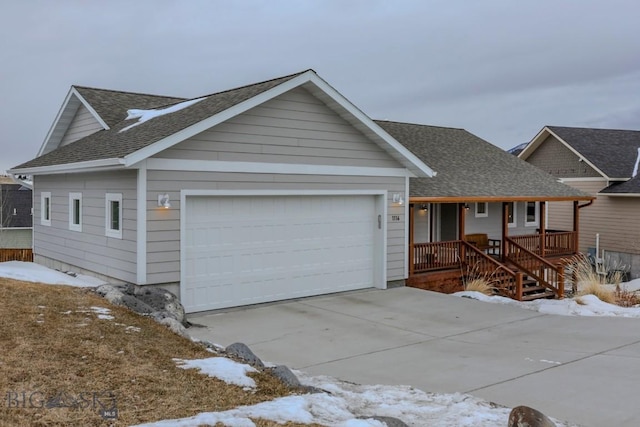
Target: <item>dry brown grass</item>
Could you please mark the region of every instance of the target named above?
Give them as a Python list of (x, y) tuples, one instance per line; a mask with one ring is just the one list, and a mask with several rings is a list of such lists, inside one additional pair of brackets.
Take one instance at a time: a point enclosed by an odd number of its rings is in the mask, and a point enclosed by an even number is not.
[(624, 290), (620, 286), (623, 275), (621, 271), (614, 266), (604, 265), (605, 270), (604, 274), (600, 274), (594, 270), (588, 258), (582, 254), (573, 258), (568, 265), (568, 270), (574, 278), (573, 288), (575, 289), (577, 296), (591, 294), (596, 296), (602, 301), (609, 303), (628, 307), (637, 304), (640, 300), (637, 293)]
[[(125, 425), (191, 416), (202, 411), (223, 411), (242, 405), (250, 405), (291, 394), (282, 384), (266, 373), (251, 374), (257, 384), (256, 390), (249, 391), (200, 374), (198, 370), (177, 368), (172, 358), (191, 359), (211, 357), (211, 353), (199, 345), (172, 333), (165, 327), (123, 308), (112, 306), (105, 300), (85, 289), (36, 284), (0, 278), (0, 344), (0, 390), (3, 399), (0, 408), (0, 425), (22, 426)], [(112, 403), (106, 393), (114, 393), (119, 418), (105, 421), (98, 413), (99, 405), (80, 408), (47, 408), (39, 403), (63, 392), (77, 398), (80, 393), (99, 393), (107, 408)], [(115, 320), (100, 320), (90, 306), (108, 307)], [(29, 405), (28, 398), (34, 391), (42, 394), (34, 394), (34, 405)], [(278, 425), (267, 421), (259, 421), (260, 426)], [(26, 393), (27, 401), (23, 400), (22, 392)]]
[(493, 295), (493, 288), (490, 283), (486, 278), (474, 278), (465, 282), (465, 291), (473, 291), (482, 293), (488, 296)]
[(576, 301), (580, 303), (579, 297), (585, 295), (593, 295), (602, 301), (612, 304), (616, 304), (616, 299), (614, 291), (608, 288), (602, 284), (595, 282), (587, 282), (580, 287), (578, 292)]

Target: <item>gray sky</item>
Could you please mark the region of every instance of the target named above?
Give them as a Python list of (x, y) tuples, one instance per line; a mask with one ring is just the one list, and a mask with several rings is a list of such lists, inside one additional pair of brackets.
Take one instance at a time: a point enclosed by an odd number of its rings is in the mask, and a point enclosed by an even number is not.
[(35, 156), (72, 84), (137, 92), (193, 97), (252, 83), (311, 68), (371, 118), (464, 128), (504, 149), (530, 140), (544, 125), (577, 126), (640, 129), (640, 3), (636, 0), (440, 0), (405, 1), (341, 0), (330, 1), (280, 0), (252, 1), (136, 0), (132, 1), (0, 0), (0, 172)]

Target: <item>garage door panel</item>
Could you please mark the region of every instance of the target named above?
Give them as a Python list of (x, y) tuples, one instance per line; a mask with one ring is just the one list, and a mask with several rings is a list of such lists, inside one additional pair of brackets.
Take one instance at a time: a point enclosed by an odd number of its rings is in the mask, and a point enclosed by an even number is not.
[(185, 308), (190, 312), (369, 287), (373, 287), (375, 239), (378, 233), (375, 206), (375, 196), (289, 196), (267, 197), (188, 197), (186, 207), (185, 244), (183, 296)]

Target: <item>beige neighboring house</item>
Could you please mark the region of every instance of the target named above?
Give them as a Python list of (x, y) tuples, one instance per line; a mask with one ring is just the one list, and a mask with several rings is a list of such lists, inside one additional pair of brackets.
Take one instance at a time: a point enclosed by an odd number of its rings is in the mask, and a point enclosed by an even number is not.
[(37, 262), (56, 268), (82, 270), (103, 276), (109, 280), (164, 287), (178, 294), (187, 312), (193, 312), (365, 288), (382, 288), (403, 283), (408, 276), (408, 208), (409, 178), (435, 175), (428, 166), (315, 73), (308, 71), (190, 99), (72, 86), (36, 158), (13, 168), (9, 173), (33, 176), (34, 202), (34, 255)]
[[(580, 233), (579, 247), (582, 252), (595, 254), (597, 236), (599, 236), (599, 259), (605, 253), (604, 260), (610, 263), (626, 266), (630, 271), (632, 279), (640, 276), (640, 179), (638, 173), (640, 158), (640, 131), (624, 130), (546, 126), (539, 132), (519, 155), (520, 158), (542, 169), (567, 184), (597, 197), (593, 204), (582, 211), (580, 218)], [(569, 206), (565, 203), (551, 203), (549, 207), (549, 228), (565, 228), (570, 223)]]

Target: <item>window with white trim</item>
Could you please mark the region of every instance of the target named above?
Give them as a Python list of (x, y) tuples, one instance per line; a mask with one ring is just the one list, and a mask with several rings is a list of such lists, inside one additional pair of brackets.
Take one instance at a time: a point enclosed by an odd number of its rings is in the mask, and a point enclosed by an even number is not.
[(475, 205), (475, 217), (488, 217), (488, 203), (486, 202), (477, 202)]
[(82, 193), (69, 193), (69, 230), (82, 232)]
[(508, 210), (507, 217), (508, 227), (512, 228), (517, 226), (517, 214), (516, 203), (514, 202), (507, 202)]
[(122, 193), (107, 193), (105, 197), (105, 206), (106, 210), (105, 215), (105, 233), (107, 237), (110, 237), (122, 239)]
[(41, 212), (41, 225), (51, 226), (51, 192), (42, 192), (41, 195), (41, 206), (40, 204)]
[(539, 202), (526, 202), (525, 206), (526, 206), (525, 226), (529, 227), (533, 226), (537, 226), (539, 223), (538, 215), (539, 216)]

